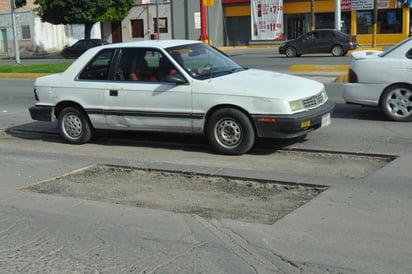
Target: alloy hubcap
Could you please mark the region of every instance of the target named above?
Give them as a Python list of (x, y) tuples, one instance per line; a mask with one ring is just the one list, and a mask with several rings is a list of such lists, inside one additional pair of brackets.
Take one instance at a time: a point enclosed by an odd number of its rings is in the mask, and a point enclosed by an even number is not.
[(80, 119), (75, 115), (68, 115), (64, 120), (64, 129), (66, 133), (70, 136), (74, 138), (81, 136), (82, 130), (82, 123)]
[(393, 115), (401, 117), (405, 117), (411, 114), (412, 110), (412, 92), (408, 90), (400, 89), (395, 89), (389, 97), (387, 103), (387, 105)]

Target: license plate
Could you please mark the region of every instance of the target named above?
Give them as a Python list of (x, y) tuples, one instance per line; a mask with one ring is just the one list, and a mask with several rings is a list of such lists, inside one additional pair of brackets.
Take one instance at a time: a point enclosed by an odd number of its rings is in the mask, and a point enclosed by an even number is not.
[(307, 120), (302, 122), (301, 123), (301, 128), (306, 128), (310, 126), (311, 126), (311, 120)]
[(331, 118), (330, 113), (328, 113), (322, 116), (321, 127), (323, 127), (327, 126), (331, 124)]

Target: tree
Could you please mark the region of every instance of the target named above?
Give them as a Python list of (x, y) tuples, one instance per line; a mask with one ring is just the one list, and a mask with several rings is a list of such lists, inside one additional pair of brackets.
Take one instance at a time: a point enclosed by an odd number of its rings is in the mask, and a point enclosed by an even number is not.
[(85, 38), (90, 38), (91, 34), (91, 29), (94, 24), (98, 22), (107, 22), (120, 21), (127, 16), (135, 0), (36, 0), (33, 2), (39, 6), (35, 9), (43, 22), (48, 22), (52, 24), (84, 24), (85, 28)]

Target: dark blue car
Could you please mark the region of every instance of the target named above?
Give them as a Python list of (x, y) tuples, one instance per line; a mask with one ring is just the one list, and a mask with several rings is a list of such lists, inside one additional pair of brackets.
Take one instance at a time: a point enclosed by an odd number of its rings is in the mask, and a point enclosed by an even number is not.
[(332, 29), (319, 29), (307, 33), (295, 39), (284, 42), (280, 44), (279, 51), (280, 54), (284, 54), (288, 57), (298, 57), (303, 54), (310, 53), (332, 53), (333, 56), (342, 56), (346, 55), (348, 51), (356, 49), (359, 45), (356, 36), (346, 34), (340, 31)]

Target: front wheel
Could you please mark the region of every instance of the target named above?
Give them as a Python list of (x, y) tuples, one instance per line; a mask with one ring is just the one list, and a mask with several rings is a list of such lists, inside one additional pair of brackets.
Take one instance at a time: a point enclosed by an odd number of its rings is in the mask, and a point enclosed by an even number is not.
[(60, 133), (65, 140), (69, 143), (74, 144), (82, 144), (88, 142), (92, 137), (93, 133), (93, 129), (90, 123), (88, 118), (85, 113), (77, 108), (73, 107), (65, 107), (60, 113), (58, 117), (58, 121)]
[(255, 140), (255, 131), (248, 117), (241, 111), (234, 109), (220, 109), (213, 113), (206, 125), (206, 134), (209, 141), (216, 151), (223, 154), (236, 155), (240, 155), (246, 153), (253, 147)]
[(287, 57), (295, 57), (297, 56), (297, 52), (295, 48), (290, 46), (288, 48), (287, 46), (285, 53)]
[(412, 90), (411, 86), (407, 85), (394, 85), (383, 93), (381, 101), (381, 106), (386, 116), (390, 119), (396, 121), (412, 121)]

